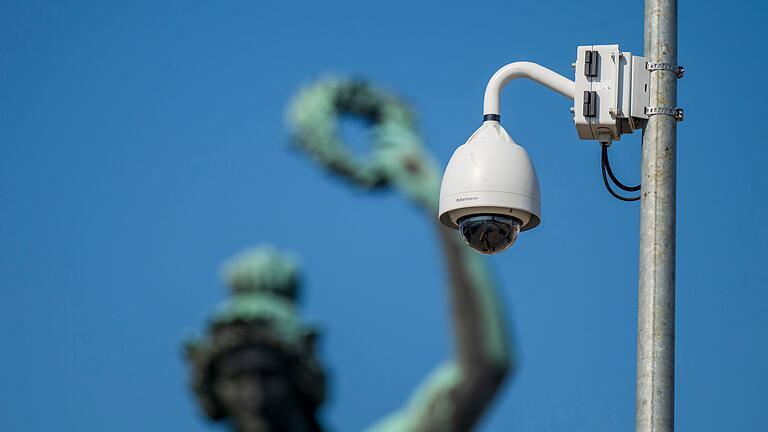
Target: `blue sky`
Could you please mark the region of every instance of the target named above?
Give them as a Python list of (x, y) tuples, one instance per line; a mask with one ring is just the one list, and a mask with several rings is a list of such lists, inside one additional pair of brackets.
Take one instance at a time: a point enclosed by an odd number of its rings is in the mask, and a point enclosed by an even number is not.
[[(598, 2), (588, 9), (580, 2), (245, 2), (70, 2), (2, 0), (0, 8), (0, 429), (12, 431), (218, 430), (200, 417), (186, 387), (186, 369), (179, 351), (182, 339), (200, 330), (212, 307), (226, 295), (218, 274), (219, 263), (245, 247), (267, 242), (301, 255), (307, 294), (303, 312), (324, 328), (323, 355), (333, 374), (333, 394), (324, 416), (335, 431), (357, 431), (397, 408), (432, 367), (450, 354), (444, 273), (431, 221), (394, 192), (366, 195), (327, 175), (287, 145), (285, 108), (299, 87), (330, 73), (364, 77), (403, 96), (417, 110), (425, 142), (442, 166), (479, 123), (484, 84), (498, 67), (513, 60), (533, 60), (568, 76), (579, 44), (619, 43), (626, 52), (642, 53), (642, 2)], [(680, 4), (680, 61), (688, 70), (678, 93), (687, 118), (679, 127), (676, 416), (679, 431), (766, 430), (767, 347), (765, 343), (768, 230), (765, 225), (768, 150), (763, 137), (765, 86), (758, 82), (767, 65), (763, 52), (765, 3), (697, 1)], [(601, 186), (598, 144), (578, 140), (563, 97), (529, 83), (515, 83), (506, 90), (502, 102), (506, 127), (534, 160), (542, 187), (543, 223), (504, 254), (488, 258), (501, 285), (518, 349), (519, 371), (479, 430), (486, 431), (612, 431), (633, 429), (639, 205), (617, 202)], [(629, 136), (611, 148), (615, 170), (629, 183), (639, 179), (639, 136)]]

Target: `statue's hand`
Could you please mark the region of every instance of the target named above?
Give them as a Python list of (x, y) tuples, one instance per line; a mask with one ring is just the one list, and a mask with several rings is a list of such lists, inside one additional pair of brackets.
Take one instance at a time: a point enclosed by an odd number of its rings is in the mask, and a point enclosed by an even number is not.
[(408, 198), (426, 210), (433, 211), (437, 208), (439, 194), (440, 180), (434, 161), (421, 144), (421, 139), (413, 129), (401, 127), (400, 125), (384, 125), (376, 132), (380, 135), (377, 140), (379, 145), (376, 151), (376, 157), (379, 166), (390, 184), (396, 188)]

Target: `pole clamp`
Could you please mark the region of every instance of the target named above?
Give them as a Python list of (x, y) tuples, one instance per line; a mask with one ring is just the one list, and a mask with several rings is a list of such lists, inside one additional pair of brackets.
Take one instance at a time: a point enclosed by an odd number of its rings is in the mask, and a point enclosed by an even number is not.
[(655, 115), (666, 115), (674, 117), (678, 121), (684, 121), (684, 110), (681, 108), (654, 107), (645, 107), (644, 112), (648, 117)]
[(661, 70), (669, 71), (675, 73), (676, 77), (679, 79), (683, 78), (685, 71), (684, 67), (667, 63), (657, 62), (646, 62), (646, 69), (652, 72), (654, 71)]

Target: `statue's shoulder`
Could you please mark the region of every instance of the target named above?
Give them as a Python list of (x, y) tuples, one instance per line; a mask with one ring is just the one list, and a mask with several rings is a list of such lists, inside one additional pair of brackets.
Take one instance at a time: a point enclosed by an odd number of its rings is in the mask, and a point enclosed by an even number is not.
[(447, 362), (436, 368), (413, 393), (408, 402), (403, 408), (381, 420), (364, 432), (407, 432), (446, 431), (450, 430), (450, 414), (453, 410), (454, 401), (450, 393), (461, 380), (461, 370), (454, 362)]

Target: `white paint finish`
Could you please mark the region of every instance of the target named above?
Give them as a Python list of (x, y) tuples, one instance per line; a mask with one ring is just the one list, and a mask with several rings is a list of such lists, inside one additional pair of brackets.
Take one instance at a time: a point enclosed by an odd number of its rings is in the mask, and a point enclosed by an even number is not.
[(500, 69), (492, 76), (487, 85), (484, 98), (484, 114), (501, 114), (499, 105), (500, 93), (509, 81), (520, 78), (526, 78), (537, 82), (570, 99), (574, 99), (574, 82), (555, 72), (549, 69), (534, 63), (522, 61), (508, 64)]
[(498, 122), (486, 121), (466, 142), (455, 151), (445, 171), (440, 191), (439, 218), (442, 223), (451, 228), (457, 228), (457, 218), (471, 214), (498, 214), (515, 216), (523, 222), (522, 230), (532, 229), (539, 224), (541, 215), (539, 183), (534, 168), (526, 151), (515, 142)]

